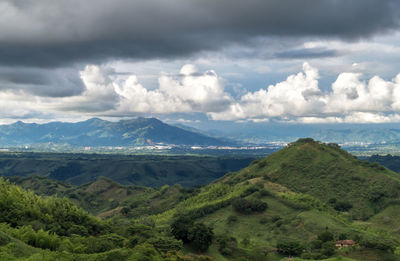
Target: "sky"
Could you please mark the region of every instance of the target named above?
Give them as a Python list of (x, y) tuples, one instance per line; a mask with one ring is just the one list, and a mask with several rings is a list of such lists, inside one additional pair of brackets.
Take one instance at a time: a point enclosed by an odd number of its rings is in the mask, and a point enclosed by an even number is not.
[(196, 0), (73, 0), (65, 1), (43, 0), (2, 0), (0, 4), (0, 123), (5, 124), (21, 120), (27, 122), (77, 121), (95, 117), (114, 120), (141, 116), (159, 118), (167, 122), (200, 125), (209, 122), (261, 122), (317, 124), (399, 123), (400, 116), (400, 0), (249, 0), (245, 1), (231, 0), (200, 1)]

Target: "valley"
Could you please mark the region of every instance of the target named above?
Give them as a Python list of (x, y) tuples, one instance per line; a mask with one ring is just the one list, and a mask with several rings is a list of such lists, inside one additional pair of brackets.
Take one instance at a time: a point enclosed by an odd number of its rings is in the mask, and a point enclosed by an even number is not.
[[(50, 261), (57, 257), (62, 260), (165, 260), (286, 260), (286, 256), (297, 256), (301, 260), (399, 260), (398, 254), (400, 243), (398, 216), (400, 212), (400, 175), (378, 164), (360, 160), (342, 149), (337, 145), (321, 143), (308, 138), (291, 143), (285, 148), (266, 157), (254, 159), (230, 159), (225, 164), (237, 163), (237, 169), (225, 175), (218, 175), (201, 186), (184, 186), (160, 180), (159, 186), (149, 187), (145, 184), (121, 182), (100, 175), (89, 181), (70, 183), (70, 179), (56, 180), (50, 175), (38, 175), (34, 173), (18, 176), (8, 175), (7, 179), (15, 186), (3, 181), (1, 202), (17, 202), (29, 199), (28, 208), (23, 210), (21, 205), (8, 205), (9, 213), (20, 213), (18, 218), (3, 211), (2, 231), (5, 242), (0, 248), (0, 254), (13, 260), (19, 258), (33, 259), (45, 255)], [(85, 223), (75, 232), (64, 232), (64, 219), (56, 219), (61, 213), (52, 213), (51, 204), (71, 204), (66, 202), (71, 202), (89, 216), (77, 218), (86, 222), (99, 222), (95, 232), (93, 223)], [(27, 230), (34, 237), (41, 235), (55, 245), (40, 244), (26, 237)], [(196, 159), (204, 165), (215, 167), (224, 160), (216, 158)], [(353, 240), (356, 246), (339, 249), (334, 244), (340, 240)], [(173, 165), (195, 164), (192, 157), (177, 157)], [(39, 156), (35, 156), (33, 162), (27, 161), (26, 166), (36, 166), (40, 171)], [(66, 167), (65, 155), (54, 154), (53, 158), (60, 158)], [(149, 156), (135, 160), (142, 160), (151, 166)], [(92, 160), (102, 159), (103, 155), (92, 155)], [(29, 209), (39, 204), (44, 206), (33, 211)], [(157, 164), (171, 158), (157, 158)], [(21, 160), (27, 160), (27, 155), (19, 155)], [(65, 177), (75, 169), (65, 170)], [(9, 169), (19, 170), (18, 164)], [(46, 220), (54, 215), (50, 224)], [(114, 164), (110, 158), (108, 164)], [(79, 157), (73, 154), (68, 157)]]

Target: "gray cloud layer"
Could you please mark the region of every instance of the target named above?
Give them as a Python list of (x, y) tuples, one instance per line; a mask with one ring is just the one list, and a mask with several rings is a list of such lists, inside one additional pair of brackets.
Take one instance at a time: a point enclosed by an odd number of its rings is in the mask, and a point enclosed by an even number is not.
[(77, 62), (98, 62), (115, 58), (136, 58), (140, 59), (178, 57), (206, 50), (216, 50), (232, 43), (243, 43), (254, 38), (268, 36), (310, 36), (337, 37), (352, 40), (397, 28), (399, 24), (400, 4), (397, 0), (252, 0), (245, 1), (233, 0), (202, 1), (194, 0), (97, 0), (87, 1), (75, 0), (65, 1), (43, 0), (6, 0), (0, 2), (0, 63), (6, 65), (41, 66), (45, 67), (60, 66)]

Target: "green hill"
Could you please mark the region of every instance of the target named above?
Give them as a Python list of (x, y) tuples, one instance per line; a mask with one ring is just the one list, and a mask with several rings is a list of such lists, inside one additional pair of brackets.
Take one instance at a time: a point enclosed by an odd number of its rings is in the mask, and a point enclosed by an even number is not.
[[(60, 197), (65, 196), (104, 219), (97, 221), (103, 229), (95, 236), (90, 235), (54, 234), (54, 241), (64, 242), (68, 239), (73, 247), (57, 244), (51, 248), (39, 247), (39, 251), (47, 251), (45, 255), (54, 256), (64, 252), (66, 261), (75, 256), (77, 261), (86, 254), (88, 259), (96, 257), (101, 260), (286, 260), (290, 256), (298, 256), (297, 260), (358, 260), (362, 261), (399, 260), (400, 244), (399, 200), (400, 182), (397, 174), (377, 164), (360, 161), (334, 144), (324, 144), (308, 139), (302, 139), (263, 159), (254, 161), (250, 166), (234, 173), (230, 173), (208, 185), (200, 188), (186, 189), (179, 186), (167, 186), (156, 189), (131, 186), (122, 186), (108, 179), (101, 178), (94, 182), (78, 187), (41, 178), (32, 178), (16, 180), (19, 184), (41, 191), (48, 187), (52, 188), (47, 192), (58, 191)], [(7, 236), (31, 246), (36, 246), (21, 235), (26, 227), (24, 222), (15, 228), (7, 221), (1, 228)], [(335, 245), (336, 240), (346, 240), (356, 244), (339, 250)], [(11, 251), (10, 241), (5, 240), (6, 244), (0, 248), (0, 253), (17, 254)], [(68, 202), (67, 200), (51, 198), (45, 200)], [(47, 225), (42, 229), (46, 233), (51, 229)], [(22, 216), (30, 217), (25, 211)], [(88, 215), (90, 220), (98, 220)], [(37, 230), (33, 233), (44, 233)], [(24, 256), (35, 256), (31, 253)]]
[[(326, 230), (333, 234), (333, 239), (345, 238), (355, 240), (361, 247), (357, 251), (341, 254), (361, 260), (381, 260), (382, 257), (397, 259), (389, 253), (400, 244), (399, 225), (397, 221), (399, 188), (398, 174), (386, 169), (380, 165), (363, 162), (344, 151), (334, 144), (323, 144), (306, 138), (294, 143), (282, 150), (264, 159), (255, 161), (248, 167), (236, 173), (231, 173), (210, 185), (202, 188), (200, 193), (178, 204), (173, 209), (153, 217), (160, 226), (166, 226), (177, 216), (186, 215), (193, 219), (201, 221), (213, 227), (217, 237), (234, 238), (232, 245), (225, 256), (241, 256), (250, 260), (267, 260), (265, 255), (273, 260), (273, 248), (282, 241), (295, 241), (303, 245), (308, 254), (318, 256), (322, 250), (312, 250), (313, 242)], [(267, 203), (268, 207), (265, 211), (253, 211), (251, 206), (254, 202), (259, 205), (259, 202)], [(247, 200), (251, 203), (243, 203), (245, 211), (234, 205), (238, 198)], [(215, 249), (221, 247), (216, 242)], [(367, 248), (376, 249), (368, 252)]]
[(237, 171), (247, 166), (255, 158), (238, 156), (222, 157), (200, 156), (173, 156), (151, 155), (120, 155), (98, 154), (68, 154), (46, 153), (0, 153), (0, 176), (22, 176), (37, 175), (68, 182), (76, 185), (80, 185), (95, 181), (101, 176), (112, 178), (113, 180), (125, 185), (135, 185), (153, 187), (160, 187), (167, 184), (173, 185), (178, 183), (185, 187), (190, 187), (207, 184), (216, 179), (231, 171)]
[(354, 206), (349, 211), (353, 219), (366, 219), (378, 212), (391, 203), (398, 203), (400, 194), (400, 175), (389, 170), (380, 165), (361, 161), (345, 151), (340, 149), (337, 145), (333, 144), (328, 145), (310, 140), (299, 140), (278, 152), (253, 164), (232, 177), (227, 178), (231, 180), (242, 180), (252, 177), (262, 177), (267, 180), (283, 185), (295, 192), (306, 193), (315, 197), (325, 203), (330, 202), (340, 208), (337, 203), (349, 203)]

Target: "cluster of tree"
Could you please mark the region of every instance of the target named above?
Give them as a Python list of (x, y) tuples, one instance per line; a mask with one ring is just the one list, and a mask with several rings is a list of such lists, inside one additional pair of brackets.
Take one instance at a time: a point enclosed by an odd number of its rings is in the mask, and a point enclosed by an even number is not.
[(200, 218), (204, 216), (212, 213), (220, 209), (228, 206), (232, 204), (232, 202), (236, 199), (231, 198), (229, 199), (223, 200), (216, 203), (211, 204), (207, 204), (199, 208), (193, 209), (195, 210), (188, 211), (185, 215), (191, 218), (191, 219), (195, 219)]
[(262, 212), (266, 210), (268, 206), (267, 203), (255, 198), (238, 198), (233, 201), (232, 205), (235, 210), (236, 211), (243, 214), (250, 214), (256, 212)]
[(307, 245), (302, 244), (296, 241), (284, 241), (277, 244), (278, 252), (284, 255), (289, 256), (300, 256), (304, 259), (311, 259), (316, 260), (328, 258), (336, 253), (336, 248), (334, 242), (334, 235), (330, 231), (326, 230), (318, 235), (317, 239), (313, 241)]
[(341, 212), (346, 212), (353, 208), (353, 206), (350, 202), (341, 200), (342, 201), (338, 201), (336, 198), (332, 198), (328, 200), (330, 201), (329, 202), (334, 209)]
[(207, 250), (212, 243), (214, 237), (213, 228), (209, 227), (202, 223), (195, 223), (190, 217), (186, 216), (181, 216), (174, 220), (174, 221), (171, 225), (171, 231), (175, 238), (183, 241), (183, 243), (189, 243), (198, 250), (203, 252)]
[(43, 198), (30, 191), (26, 191), (15, 185), (10, 184), (7, 180), (0, 179), (0, 222), (4, 222), (9, 224), (13, 227), (17, 227), (26, 225), (30, 225), (37, 230), (42, 229), (63, 236), (69, 236), (73, 234), (83, 235), (81, 236), (105, 234), (108, 230), (106, 223), (90, 215), (86, 212), (76, 206), (66, 199), (51, 197)]
[[(27, 191), (0, 179), (0, 260), (60, 260), (83, 260), (87, 261), (96, 260), (168, 260), (172, 261), (181, 260), (211, 260), (207, 257), (187, 256), (182, 253), (182, 241), (169, 234), (155, 228), (152, 220), (143, 219), (125, 227), (116, 220), (103, 221), (90, 215), (64, 198), (46, 197), (40, 197), (31, 192)], [(206, 250), (213, 240), (213, 230), (201, 223), (190, 223), (185, 237), (192, 245), (201, 251)]]

